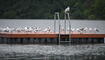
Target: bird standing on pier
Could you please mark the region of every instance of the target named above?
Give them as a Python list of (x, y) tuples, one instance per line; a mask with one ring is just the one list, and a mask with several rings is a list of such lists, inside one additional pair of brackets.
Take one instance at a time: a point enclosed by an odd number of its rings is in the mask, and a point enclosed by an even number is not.
[(51, 32), (51, 28), (49, 27), (48, 27), (44, 29), (43, 32)]
[(92, 29), (96, 32), (94, 33), (99, 32), (99, 29), (96, 28)]
[(62, 26), (61, 28), (61, 32), (64, 32), (65, 30)]
[(75, 28), (71, 28), (71, 32), (74, 32), (75, 30)]
[(70, 7), (68, 6), (65, 10), (64, 12), (66, 13), (70, 11)]
[(92, 28), (88, 28), (88, 30), (90, 33), (94, 30)]

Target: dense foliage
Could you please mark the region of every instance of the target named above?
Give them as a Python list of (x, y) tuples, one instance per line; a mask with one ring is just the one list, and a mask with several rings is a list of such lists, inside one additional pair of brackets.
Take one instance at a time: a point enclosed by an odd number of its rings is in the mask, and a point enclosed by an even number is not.
[(104, 21), (105, 17), (105, 1), (103, 0), (0, 0), (0, 18), (2, 19), (7, 18), (9, 18), (13, 19), (11, 18), (24, 19), (53, 19), (54, 12), (58, 12), (59, 11), (62, 18), (63, 18), (64, 13), (64, 9), (68, 6), (70, 6), (70, 11), (71, 9), (70, 14), (71, 18), (76, 19), (103, 19)]

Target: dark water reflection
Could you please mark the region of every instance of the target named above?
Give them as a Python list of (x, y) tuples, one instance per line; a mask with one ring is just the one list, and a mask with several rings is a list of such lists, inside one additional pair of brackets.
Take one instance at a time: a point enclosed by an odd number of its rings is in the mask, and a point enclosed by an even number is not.
[(1, 44), (0, 47), (0, 60), (101, 60), (99, 59), (105, 60), (105, 44), (100, 44), (90, 45), (92, 44), (84, 45), (71, 45), (67, 46), (63, 45), (11, 45)]

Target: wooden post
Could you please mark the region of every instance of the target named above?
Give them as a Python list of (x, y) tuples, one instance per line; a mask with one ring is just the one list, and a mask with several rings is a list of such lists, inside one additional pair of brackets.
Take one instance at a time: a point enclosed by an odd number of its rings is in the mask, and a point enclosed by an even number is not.
[(104, 39), (104, 44), (105, 42), (105, 37)]

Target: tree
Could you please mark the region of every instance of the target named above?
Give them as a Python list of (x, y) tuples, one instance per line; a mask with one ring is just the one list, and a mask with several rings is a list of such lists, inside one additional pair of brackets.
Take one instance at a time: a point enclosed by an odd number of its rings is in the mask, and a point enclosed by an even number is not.
[(91, 14), (93, 15), (98, 19), (105, 19), (105, 1), (103, 0), (95, 0), (95, 1), (91, 10)]

